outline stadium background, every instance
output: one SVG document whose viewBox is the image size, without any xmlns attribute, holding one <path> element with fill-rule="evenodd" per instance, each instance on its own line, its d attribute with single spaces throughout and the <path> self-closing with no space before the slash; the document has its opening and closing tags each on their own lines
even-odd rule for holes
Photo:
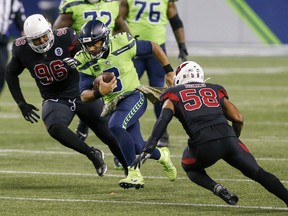
<svg viewBox="0 0 288 216">
<path fill-rule="evenodd" d="M 275 197 L 270 194 L 259 185 L 245 177 L 239 172 L 221 161 L 207 171 L 218 181 L 228 187 L 240 197 L 239 205 L 231 207 L 215 197 L 212 193 L 190 182 L 181 167 L 180 160 L 187 138 L 180 124 L 175 119 L 169 127 L 172 157 L 179 174 L 177 181 L 169 182 L 164 175 L 161 167 L 149 160 L 141 169 L 145 179 L 145 190 L 123 190 L 117 184 L 122 175 L 113 168 L 113 157 L 108 148 L 102 144 L 92 135 L 88 137 L 88 143 L 98 146 L 105 151 L 105 157 L 110 172 L 103 178 L 97 177 L 89 161 L 59 144 L 48 135 L 43 122 L 32 124 L 25 121 L 7 88 L 1 96 L 0 113 L 1 155 L 0 170 L 0 216 L 12 216 L 51 215 L 55 216 L 104 215 L 110 216 L 125 215 L 151 216 L 158 215 L 190 215 L 221 216 L 225 215 L 242 216 L 280 216 L 287 215 L 287 207 Z M 228 91 L 231 99 L 244 114 L 245 124 L 241 138 L 245 143 L 261 165 L 271 172 L 277 175 L 288 188 L 287 169 L 288 87 L 287 88 L 288 68 L 286 42 L 270 43 L 264 42 L 255 29 L 238 11 L 252 1 L 234 0 L 237 5 L 231 5 L 231 1 L 219 0 L 179 0 L 177 6 L 185 25 L 190 54 L 189 58 L 199 62 L 203 67 L 207 77 L 211 77 L 211 82 L 223 85 Z M 275 20 L 277 16 L 280 22 L 274 22 L 286 36 L 286 18 L 278 17 L 288 4 L 288 0 L 257 0 L 257 5 L 275 14 L 269 21 Z M 27 101 L 40 109 L 42 100 L 29 73 L 24 73 L 21 79 L 23 93 L 27 96 Z M 147 113 L 140 119 L 143 136 L 147 138 L 155 121 L 152 106 L 148 106 Z M 23 0 L 26 7 L 27 16 L 40 11 L 35 0 Z M 168 35 L 168 54 L 171 55 L 175 42 L 173 36 Z M 173 66 L 178 64 L 177 59 L 172 56 L 171 61 Z M 70 127 L 75 129 L 78 122 L 77 117 Z M 241 56 L 219 56 L 230 54 Z M 243 56 L 252 54 L 257 56 Z"/>
<path fill-rule="evenodd" d="M 223 0 L 180 0 L 176 3 L 180 15 L 185 25 L 186 38 L 188 43 L 210 43 L 257 44 L 288 44 L 288 30 L 287 26 L 288 14 L 286 12 L 288 8 L 288 0 Z M 28 16 L 34 13 L 43 13 L 53 21 L 58 13 L 58 6 L 61 0 L 23 0 L 26 11 L 26 15 Z M 173 42 L 174 38 L 169 25 L 168 28 L 168 42 Z M 13 35 L 18 34 L 12 28 Z"/>
</svg>

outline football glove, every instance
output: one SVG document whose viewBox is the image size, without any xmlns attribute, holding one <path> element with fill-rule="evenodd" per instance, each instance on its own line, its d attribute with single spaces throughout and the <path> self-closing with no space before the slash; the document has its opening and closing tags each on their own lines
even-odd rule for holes
<svg viewBox="0 0 288 216">
<path fill-rule="evenodd" d="M 178 44 L 179 52 L 178 58 L 181 63 L 185 61 L 187 61 L 187 57 L 188 53 L 185 43 L 180 43 Z"/>
<path fill-rule="evenodd" d="M 18 104 L 18 108 L 19 107 L 21 111 L 23 116 L 25 119 L 26 120 L 32 123 L 37 122 L 40 117 L 35 111 L 39 111 L 39 109 L 34 106 L 34 105 L 26 103 L 27 102 L 21 102 Z"/>
<path fill-rule="evenodd" d="M 76 61 L 72 58 L 66 57 L 68 58 L 65 58 L 61 61 L 63 61 L 69 66 L 73 69 L 77 68 L 76 67 Z"/>
<path fill-rule="evenodd" d="M 131 166 L 132 168 L 133 166 L 135 170 L 138 166 L 139 169 L 143 163 L 149 158 L 150 158 L 151 154 L 144 152 L 142 152 L 134 161 Z"/>
</svg>

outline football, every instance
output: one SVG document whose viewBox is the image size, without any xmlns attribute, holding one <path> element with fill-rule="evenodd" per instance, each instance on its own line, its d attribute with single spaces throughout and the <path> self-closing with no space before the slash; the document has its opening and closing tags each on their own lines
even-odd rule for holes
<svg viewBox="0 0 288 216">
<path fill-rule="evenodd" d="M 97 89 L 99 85 L 100 79 L 103 79 L 104 82 L 109 83 L 113 78 L 115 76 L 114 73 L 110 72 L 105 72 L 95 78 L 95 79 L 93 83 L 93 88 L 96 89 Z"/>
</svg>

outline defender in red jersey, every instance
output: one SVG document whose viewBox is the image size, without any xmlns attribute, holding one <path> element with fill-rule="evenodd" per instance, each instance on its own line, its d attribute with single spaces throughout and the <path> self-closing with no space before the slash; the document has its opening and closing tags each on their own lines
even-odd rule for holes
<svg viewBox="0 0 288 216">
<path fill-rule="evenodd" d="M 189 137 L 188 144 L 183 153 L 182 160 L 182 166 L 191 181 L 211 191 L 230 205 L 235 205 L 238 201 L 238 197 L 234 194 L 230 192 L 222 185 L 216 182 L 208 176 L 205 169 L 211 166 L 221 159 L 240 171 L 246 176 L 261 184 L 267 190 L 282 200 L 288 205 L 288 191 L 276 176 L 266 171 L 258 165 L 255 159 L 248 149 L 239 139 L 243 125 L 243 118 L 241 114 L 234 104 L 229 101 L 228 95 L 224 87 L 216 84 L 205 83 L 204 78 L 204 73 L 200 65 L 191 61 L 185 61 L 177 68 L 175 80 L 175 86 L 167 89 L 161 96 L 163 106 L 160 117 L 155 124 L 151 135 L 146 144 L 140 156 L 134 161 L 134 167 L 140 166 L 150 155 L 174 115 L 178 119 Z M 232 126 L 229 125 L 228 121 L 232 122 Z"/>
<path fill-rule="evenodd" d="M 108 118 L 104 118 L 100 117 L 104 103 L 100 100 L 89 103 L 83 103 L 80 98 L 79 81 L 79 75 L 72 58 L 76 52 L 81 49 L 76 32 L 69 28 L 64 28 L 52 31 L 51 26 L 43 16 L 39 14 L 34 14 L 26 19 L 24 26 L 25 37 L 16 39 L 12 48 L 12 57 L 6 69 L 6 78 L 11 94 L 18 105 L 25 119 L 32 123 L 37 122 L 40 117 L 37 113 L 38 109 L 34 105 L 27 103 L 22 93 L 18 76 L 27 68 L 37 85 L 43 99 L 42 108 L 42 118 L 49 134 L 52 137 L 65 146 L 87 156 L 92 162 L 96 169 L 98 175 L 102 176 L 108 171 L 104 159 L 103 151 L 89 146 L 68 128 L 75 115 L 82 119 L 105 144 L 108 145 L 111 151 L 122 163 L 127 171 L 126 161 L 115 139 L 108 128 Z M 102 82 L 99 94 L 112 91 L 116 81 L 112 79 L 111 83 L 106 83 Z"/>
</svg>

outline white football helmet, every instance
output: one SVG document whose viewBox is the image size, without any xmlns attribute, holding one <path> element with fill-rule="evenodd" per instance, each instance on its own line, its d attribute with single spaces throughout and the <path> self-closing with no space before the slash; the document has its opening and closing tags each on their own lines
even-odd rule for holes
<svg viewBox="0 0 288 216">
<path fill-rule="evenodd" d="M 36 52 L 40 53 L 44 53 L 46 52 L 53 46 L 54 42 L 54 37 L 51 25 L 42 14 L 35 14 L 30 16 L 25 20 L 24 25 L 24 33 L 26 36 L 27 41 L 31 48 Z M 37 39 L 45 35 L 47 34 L 48 38 L 48 41 L 43 44 L 39 45 L 35 45 L 33 42 L 33 39 Z"/>
<path fill-rule="evenodd" d="M 176 71 L 176 75 L 174 78 L 174 85 L 178 85 L 185 84 L 189 82 L 198 82 L 203 83 L 204 81 L 204 74 L 203 70 L 200 65 L 195 62 L 191 61 L 185 61 L 179 65 Z"/>
</svg>

